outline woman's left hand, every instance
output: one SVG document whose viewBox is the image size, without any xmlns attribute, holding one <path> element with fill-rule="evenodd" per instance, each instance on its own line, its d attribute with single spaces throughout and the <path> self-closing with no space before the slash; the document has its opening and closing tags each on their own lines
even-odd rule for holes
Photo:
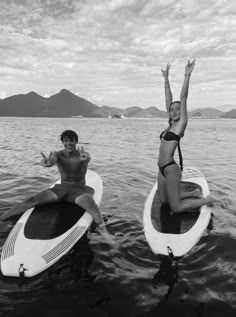
<svg viewBox="0 0 236 317">
<path fill-rule="evenodd" d="M 189 59 L 185 67 L 185 75 L 190 75 L 194 68 L 195 64 L 195 58 L 191 63 Z"/>
<path fill-rule="evenodd" d="M 169 62 L 166 66 L 166 69 L 165 70 L 161 69 L 163 77 L 166 79 L 168 79 L 169 75 L 169 70 L 171 65 L 170 64 Z"/>
</svg>

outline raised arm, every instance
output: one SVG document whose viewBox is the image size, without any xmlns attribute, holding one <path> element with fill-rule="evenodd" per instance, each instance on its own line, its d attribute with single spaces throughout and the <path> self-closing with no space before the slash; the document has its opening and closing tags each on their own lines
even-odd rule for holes
<svg viewBox="0 0 236 317">
<path fill-rule="evenodd" d="M 169 78 L 169 74 L 170 64 L 168 63 L 165 70 L 161 69 L 164 79 L 165 94 L 166 108 L 167 112 L 169 118 L 170 115 L 169 114 L 169 107 L 172 101 L 172 93 L 170 87 Z"/>
<path fill-rule="evenodd" d="M 180 122 L 186 125 L 187 123 L 188 118 L 187 113 L 187 101 L 189 86 L 190 77 L 195 65 L 195 60 L 191 61 L 193 62 L 188 61 L 185 67 L 184 81 L 183 84 L 180 96 L 180 104 L 181 108 L 180 113 Z"/>
</svg>

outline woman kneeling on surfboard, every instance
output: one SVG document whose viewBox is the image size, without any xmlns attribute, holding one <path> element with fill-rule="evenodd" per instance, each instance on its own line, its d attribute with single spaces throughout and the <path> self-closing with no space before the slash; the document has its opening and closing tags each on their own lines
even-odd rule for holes
<svg viewBox="0 0 236 317">
<path fill-rule="evenodd" d="M 209 195 L 204 198 L 198 189 L 190 192 L 181 193 L 180 187 L 181 177 L 183 168 L 182 163 L 182 157 L 179 143 L 184 134 L 188 122 L 187 111 L 187 100 L 190 77 L 195 65 L 195 59 L 191 63 L 189 60 L 185 68 L 184 80 L 179 101 L 172 101 L 172 95 L 169 82 L 169 74 L 170 64 L 167 64 L 166 69 L 161 71 L 165 80 L 165 95 L 166 105 L 169 122 L 169 127 L 161 133 L 160 138 L 161 140 L 158 163 L 159 168 L 158 179 L 158 190 L 159 198 L 162 204 L 169 204 L 173 212 L 178 213 L 194 209 L 205 205 L 212 206 L 213 202 L 212 197 Z M 174 161 L 174 154 L 177 147 L 178 149 L 180 161 L 180 166 Z"/>
<path fill-rule="evenodd" d="M 26 211 L 26 210 L 36 206 L 48 203 L 53 203 L 59 201 L 64 201 L 76 204 L 88 211 L 92 216 L 96 224 L 99 225 L 104 222 L 98 207 L 95 202 L 91 194 L 92 194 L 93 189 L 85 185 L 85 177 L 90 159 L 89 153 L 84 151 L 83 147 L 77 149 L 76 146 L 78 142 L 78 136 L 73 130 L 66 130 L 61 135 L 61 140 L 64 146 L 64 150 L 53 152 L 47 157 L 42 153 L 43 158 L 41 162 L 42 166 L 46 167 L 50 167 L 56 164 L 61 176 L 61 184 L 57 184 L 53 187 L 42 192 L 30 198 L 19 204 L 2 216 L 1 215 L 0 220 L 4 220 L 15 215 L 21 214 Z"/>
</svg>

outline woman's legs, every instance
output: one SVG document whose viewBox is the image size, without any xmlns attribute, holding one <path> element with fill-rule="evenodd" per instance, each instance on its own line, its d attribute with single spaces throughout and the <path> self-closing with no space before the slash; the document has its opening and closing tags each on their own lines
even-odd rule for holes
<svg viewBox="0 0 236 317">
<path fill-rule="evenodd" d="M 192 198 L 203 198 L 203 194 L 202 196 L 200 189 L 196 188 L 198 189 L 196 189 L 192 191 L 186 192 L 182 192 L 182 190 L 180 194 L 181 198 L 181 199 Z"/>
<path fill-rule="evenodd" d="M 168 199 L 166 187 L 166 182 L 165 178 L 159 170 L 158 177 L 158 193 L 161 204 L 168 204 Z M 199 189 L 195 189 L 195 190 L 188 192 L 180 192 L 180 197 L 181 199 L 192 198 L 203 198 L 203 197 Z M 176 165 L 178 166 L 177 163 Z"/>
<path fill-rule="evenodd" d="M 161 173 L 159 169 L 158 178 L 158 194 L 161 204 L 164 205 L 168 204 L 168 198 L 166 190 L 166 183 L 165 178 Z"/>
<path fill-rule="evenodd" d="M 212 200 L 210 196 L 208 196 L 204 198 L 200 196 L 201 198 L 196 197 L 198 194 L 196 196 L 192 196 L 193 192 L 188 193 L 184 194 L 181 194 L 180 189 L 181 175 L 181 171 L 178 165 L 170 165 L 172 166 L 168 166 L 165 170 L 166 190 L 169 204 L 173 212 L 179 213 L 181 212 L 190 211 L 203 205 L 212 205 Z M 189 197 L 199 198 L 197 199 L 190 199 Z"/>
<path fill-rule="evenodd" d="M 56 194 L 52 191 L 48 189 L 38 194 L 27 199 L 21 203 L 18 204 L 3 215 L 0 218 L 0 220 L 4 220 L 10 217 L 21 214 L 27 210 L 33 207 L 43 204 L 48 203 L 52 203 L 58 201 L 58 198 Z"/>
</svg>

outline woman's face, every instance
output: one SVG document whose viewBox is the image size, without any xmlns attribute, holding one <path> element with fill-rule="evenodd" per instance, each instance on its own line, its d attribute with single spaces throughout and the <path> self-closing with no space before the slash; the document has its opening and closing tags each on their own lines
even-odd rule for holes
<svg viewBox="0 0 236 317">
<path fill-rule="evenodd" d="M 175 102 L 171 104 L 170 109 L 170 114 L 172 121 L 178 121 L 180 118 L 180 104 L 179 102 Z"/>
</svg>

